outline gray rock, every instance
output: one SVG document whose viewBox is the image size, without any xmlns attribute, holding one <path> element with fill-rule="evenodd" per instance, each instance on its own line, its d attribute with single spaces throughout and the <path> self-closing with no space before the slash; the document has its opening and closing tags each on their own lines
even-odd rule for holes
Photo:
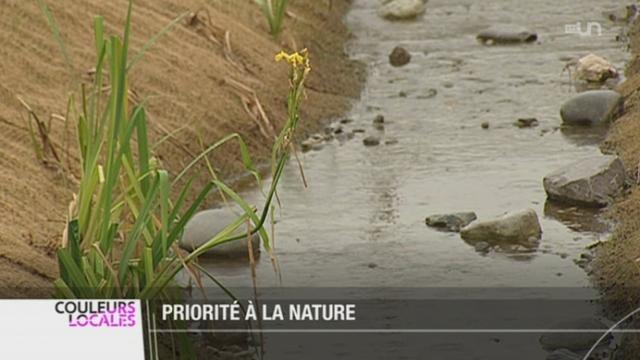
<svg viewBox="0 0 640 360">
<path fill-rule="evenodd" d="M 461 237 L 465 240 L 473 242 L 480 241 L 485 241 L 491 244 L 509 242 L 529 242 L 533 239 L 540 239 L 542 232 L 536 212 L 532 209 L 528 209 L 523 211 L 513 213 L 509 213 L 499 218 L 482 221 L 476 221 L 461 229 Z"/>
<path fill-rule="evenodd" d="M 572 125 L 596 125 L 616 120 L 624 110 L 624 99 L 619 93 L 609 90 L 592 90 L 580 94 L 566 102 L 562 105 L 560 113 L 564 124 Z"/>
<path fill-rule="evenodd" d="M 403 20 L 414 19 L 425 12 L 427 0 L 383 0 L 381 7 L 378 10 L 378 15 L 389 20 Z"/>
<path fill-rule="evenodd" d="M 576 352 L 579 352 L 590 349 L 609 328 L 601 322 L 595 319 L 587 318 L 559 323 L 552 327 L 552 329 L 601 330 L 602 328 L 602 332 L 581 332 L 577 333 L 563 332 L 551 332 L 543 334 L 539 340 L 543 348 L 547 351 L 554 351 L 563 349 Z M 611 341 L 611 336 L 603 340 L 599 345 L 606 345 Z"/>
<path fill-rule="evenodd" d="M 608 205 L 614 196 L 620 193 L 624 185 L 626 175 L 622 161 L 616 156 L 610 155 L 597 155 L 577 161 L 553 172 L 544 177 L 543 182 L 545 191 L 550 199 L 566 203 L 600 207 Z"/>
<path fill-rule="evenodd" d="M 232 211 L 227 207 L 212 209 L 202 211 L 193 216 L 186 225 L 183 236 L 180 241 L 180 245 L 184 250 L 192 251 L 209 241 L 227 226 L 237 220 L 243 213 L 242 209 L 236 208 Z M 248 239 L 245 238 L 221 244 L 209 250 L 206 254 L 208 255 L 226 257 L 237 257 L 248 256 Z M 260 248 L 260 237 L 256 234 L 252 236 L 252 245 L 257 254 Z M 242 225 L 233 233 L 236 235 L 246 233 L 246 225 Z"/>
<path fill-rule="evenodd" d="M 546 360 L 582 360 L 582 357 L 581 357 L 573 352 L 566 349 L 560 349 L 554 351 L 547 356 Z"/>
<path fill-rule="evenodd" d="M 366 146 L 376 146 L 380 144 L 380 140 L 378 137 L 372 136 L 370 136 L 363 139 L 363 144 Z"/>
<path fill-rule="evenodd" d="M 458 212 L 460 213 L 444 214 L 439 214 L 428 216 L 425 220 L 426 225 L 432 227 L 448 231 L 459 232 L 461 228 L 465 227 L 473 221 L 477 219 L 476 213 L 472 212 Z"/>
<path fill-rule="evenodd" d="M 409 63 L 411 59 L 411 54 L 405 49 L 401 47 L 397 46 L 392 50 L 389 56 L 389 61 L 392 66 L 397 67 L 403 66 Z"/>
<path fill-rule="evenodd" d="M 523 27 L 510 25 L 495 25 L 481 32 L 477 35 L 477 39 L 483 43 L 488 45 L 499 44 L 505 44 L 528 43 L 533 42 L 537 40 L 537 34 Z"/>
</svg>

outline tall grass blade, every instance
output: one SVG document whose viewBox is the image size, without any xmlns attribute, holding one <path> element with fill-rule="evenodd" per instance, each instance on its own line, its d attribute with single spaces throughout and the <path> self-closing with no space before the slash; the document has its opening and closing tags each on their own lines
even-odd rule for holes
<svg viewBox="0 0 640 360">
<path fill-rule="evenodd" d="M 70 74 L 74 80 L 74 81 L 78 79 L 74 71 L 74 67 L 73 63 L 61 34 L 59 27 L 55 19 L 44 0 L 37 0 L 40 8 L 47 20 L 47 22 L 60 49 Z"/>
<path fill-rule="evenodd" d="M 142 59 L 147 51 L 163 36 L 167 33 L 177 24 L 189 14 L 189 12 L 184 12 L 173 20 L 157 33 L 148 41 L 144 44 L 142 48 L 138 51 L 127 66 L 127 71 L 133 67 L 138 61 Z"/>
</svg>

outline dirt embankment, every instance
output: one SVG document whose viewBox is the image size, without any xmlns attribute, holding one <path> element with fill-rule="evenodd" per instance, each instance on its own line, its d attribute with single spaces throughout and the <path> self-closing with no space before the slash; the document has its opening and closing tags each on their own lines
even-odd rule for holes
<svg viewBox="0 0 640 360">
<path fill-rule="evenodd" d="M 349 33 L 341 21 L 349 5 L 349 0 L 292 1 L 285 29 L 279 40 L 274 40 L 268 33 L 266 22 L 254 0 L 136 0 L 134 6 L 132 52 L 136 52 L 147 40 L 184 11 L 197 12 L 197 17 L 188 17 L 158 42 L 136 66 L 131 77 L 131 89 L 138 99 L 148 98 L 151 138 L 157 140 L 177 130 L 174 136 L 156 149 L 157 156 L 174 174 L 203 149 L 231 132 L 239 132 L 248 142 L 255 160 L 267 160 L 272 139 L 265 131 L 265 123 L 258 114 L 251 90 L 255 95 L 276 131 L 285 119 L 285 98 L 288 86 L 286 66 L 273 62 L 276 51 L 309 48 L 313 69 L 307 85 L 308 98 L 303 106 L 301 135 L 318 124 L 321 119 L 339 116 L 359 94 L 363 70 L 360 65 L 347 59 L 343 49 Z M 78 153 L 75 148 L 75 134 L 70 133 L 69 157 L 73 174 L 69 180 L 56 166 L 46 165 L 37 159 L 29 134 L 26 112 L 16 97 L 21 96 L 45 122 L 55 113 L 63 116 L 72 82 L 67 66 L 36 1 L 8 0 L 0 7 L 0 184 L 0 296 L 46 296 L 52 280 L 58 275 L 54 253 L 59 243 L 67 206 L 76 187 Z M 73 61 L 73 73 L 85 79 L 95 60 L 92 25 L 94 15 L 104 15 L 108 33 L 121 33 L 128 0 L 90 1 L 55 0 L 47 2 L 56 18 Z M 237 148 L 234 143 L 211 157 L 212 163 L 224 176 L 238 173 Z M 58 116 L 52 116 L 50 137 L 59 156 L 66 158 L 64 122 Z M 195 188 L 208 180 L 203 174 Z"/>
<path fill-rule="evenodd" d="M 632 185 L 623 199 L 616 204 L 612 210 L 612 216 L 618 222 L 612 239 L 599 248 L 594 269 L 596 279 L 604 293 L 608 314 L 614 318 L 621 318 L 637 308 L 640 300 L 640 185 L 640 135 L 640 21 L 636 22 L 630 33 L 630 47 L 632 58 L 626 69 L 627 80 L 617 88 L 625 98 L 625 114 L 612 125 L 607 139 L 603 145 L 604 150 L 617 153 L 624 161 L 630 181 Z M 624 338 L 619 359 L 635 359 L 640 351 L 640 335 L 630 334 Z M 640 327 L 640 318 L 636 320 L 633 328 Z"/>
</svg>

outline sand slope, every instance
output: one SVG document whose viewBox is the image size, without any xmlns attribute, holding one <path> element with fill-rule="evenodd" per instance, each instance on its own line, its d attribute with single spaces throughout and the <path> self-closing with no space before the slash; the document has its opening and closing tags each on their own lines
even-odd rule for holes
<svg viewBox="0 0 640 360">
<path fill-rule="evenodd" d="M 309 48 L 314 69 L 308 84 L 308 99 L 304 105 L 303 126 L 309 130 L 322 118 L 337 116 L 348 108 L 350 99 L 358 96 L 362 70 L 360 65 L 347 60 L 343 50 L 348 34 L 340 19 L 349 5 L 349 0 L 334 0 L 331 9 L 328 0 L 293 1 L 284 35 L 276 42 L 267 32 L 266 22 L 253 0 L 137 0 L 134 7 L 132 51 L 137 51 L 144 42 L 182 12 L 201 10 L 196 19 L 185 20 L 157 44 L 135 68 L 131 80 L 131 89 L 139 99 L 148 98 L 151 137 L 156 140 L 177 129 L 183 128 L 171 141 L 163 143 L 157 150 L 158 158 L 175 174 L 201 150 L 199 138 L 206 147 L 230 132 L 239 132 L 249 140 L 250 147 L 257 159 L 266 159 L 271 142 L 254 118 L 247 113 L 239 96 L 228 83 L 230 78 L 253 89 L 274 127 L 283 122 L 285 113 L 286 67 L 273 61 L 274 54 L 281 49 Z M 30 142 L 26 112 L 17 99 L 20 95 L 45 121 L 53 114 L 64 115 L 68 93 L 72 88 L 72 78 L 36 1 L 5 0 L 0 9 L 0 294 L 6 296 L 46 296 L 52 279 L 58 274 L 54 255 L 62 231 L 67 204 L 75 190 L 76 180 L 53 166 L 44 164 L 37 159 Z M 59 24 L 73 61 L 73 73 L 85 82 L 95 58 L 92 29 L 93 16 L 98 13 L 104 16 L 108 31 L 120 33 L 126 12 L 127 0 L 47 1 Z M 240 170 L 235 161 L 236 147 L 232 147 L 211 158 L 215 167 L 227 175 Z M 51 138 L 58 153 L 66 160 L 64 121 L 53 117 Z M 71 143 L 68 159 L 76 178 L 78 155 L 75 149 L 75 134 L 68 133 Z M 225 35 L 228 31 L 232 53 L 225 52 Z M 202 175 L 197 185 L 203 184 L 208 178 Z"/>
<path fill-rule="evenodd" d="M 604 300 L 609 317 L 613 319 L 621 318 L 637 308 L 640 297 L 640 235 L 640 187 L 636 186 L 640 183 L 640 141 L 640 91 L 640 23 L 636 22 L 630 34 L 632 58 L 626 69 L 627 80 L 618 88 L 625 98 L 625 114 L 612 125 L 606 141 L 603 145 L 604 149 L 619 154 L 624 162 L 632 186 L 624 198 L 613 207 L 612 215 L 617 223 L 614 233 L 610 240 L 598 249 L 593 275 L 604 294 Z M 616 359 L 635 359 L 640 349 L 640 335 L 631 333 L 623 336 L 616 354 Z M 629 328 L 638 329 L 640 321 L 636 318 Z"/>
</svg>

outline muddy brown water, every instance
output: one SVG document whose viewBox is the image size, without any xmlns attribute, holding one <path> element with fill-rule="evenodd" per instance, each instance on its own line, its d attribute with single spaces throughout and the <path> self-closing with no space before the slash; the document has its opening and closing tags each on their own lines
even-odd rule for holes
<svg viewBox="0 0 640 360">
<path fill-rule="evenodd" d="M 585 245 L 607 236 L 608 228 L 600 213 L 546 204 L 542 176 L 572 161 L 599 152 L 598 145 L 604 133 L 560 128 L 560 104 L 575 95 L 563 70 L 566 60 L 593 52 L 610 60 L 621 70 L 627 57 L 623 44 L 614 40 L 622 28 L 606 19 L 602 12 L 621 4 L 613 0 L 546 0 L 510 1 L 430 0 L 424 17 L 408 22 L 387 22 L 376 15 L 377 0 L 356 0 L 346 20 L 354 35 L 347 52 L 369 65 L 369 75 L 361 98 L 346 117 L 355 121 L 343 126 L 345 130 L 366 129 L 347 142 L 331 141 L 323 149 L 301 155 L 309 188 L 304 188 L 295 163 L 290 163 L 280 187 L 281 209 L 278 213 L 275 239 L 283 286 L 360 287 L 589 287 L 588 275 L 572 261 L 585 251 Z M 544 232 L 541 242 L 530 248 L 496 248 L 487 253 L 479 253 L 456 234 L 442 232 L 426 227 L 424 221 L 429 214 L 474 210 L 481 220 L 531 207 L 538 213 Z M 538 43 L 515 46 L 484 46 L 475 41 L 476 34 L 491 24 L 522 25 L 539 33 Z M 243 286 L 252 284 L 247 265 L 218 261 L 205 265 L 227 285 Z M 595 21 L 602 23 L 603 36 L 582 36 L 565 33 L 565 25 Z M 258 285 L 281 286 L 266 255 L 258 263 Z M 412 52 L 411 64 L 396 69 L 388 63 L 388 53 L 398 44 Z M 432 348 L 444 359 L 463 355 L 462 347 L 450 344 Z M 513 126 L 514 120 L 533 117 L 539 120 L 539 127 L 522 129 Z M 380 136 L 384 143 L 375 147 L 364 147 L 362 139 L 371 135 Z M 371 122 L 378 113 L 385 116 L 384 131 L 376 130 Z M 538 359 L 542 355 L 535 342 L 519 350 L 529 349 Z M 260 204 L 260 197 L 256 191 L 245 194 Z M 385 145 L 384 140 L 397 140 L 396 144 Z M 489 122 L 489 129 L 481 129 L 482 122 Z"/>
</svg>

